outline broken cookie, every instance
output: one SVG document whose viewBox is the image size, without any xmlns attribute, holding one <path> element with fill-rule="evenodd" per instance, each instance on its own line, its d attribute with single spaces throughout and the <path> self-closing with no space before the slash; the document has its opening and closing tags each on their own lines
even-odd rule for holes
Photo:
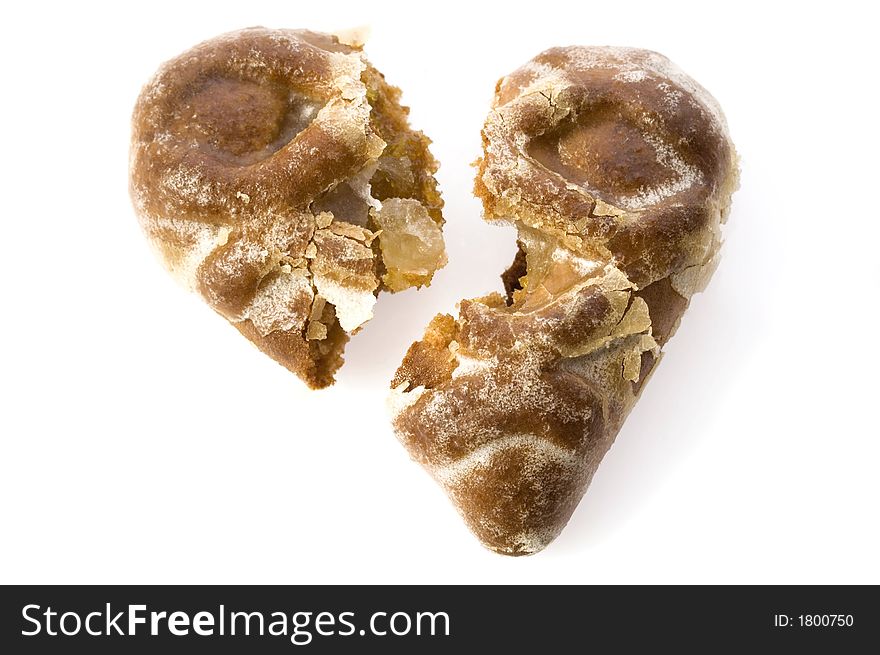
<svg viewBox="0 0 880 655">
<path fill-rule="evenodd" d="M 438 166 L 428 150 L 429 139 L 408 126 L 406 108 L 399 104 L 400 93 L 363 56 L 359 45 L 345 44 L 334 36 L 306 31 L 251 28 L 216 37 L 165 63 L 142 91 L 134 110 L 129 189 L 142 227 L 168 269 L 262 350 L 316 389 L 333 383 L 347 338 L 371 318 L 378 291 L 396 291 L 429 284 L 435 271 L 446 263 L 442 234 L 442 202 L 433 176 Z"/>
<path fill-rule="evenodd" d="M 458 320 L 446 315 L 435 317 L 421 341 L 412 345 L 392 382 L 393 425 L 400 441 L 445 489 L 469 527 L 486 547 L 506 555 L 527 555 L 543 549 L 562 531 L 621 427 L 694 293 L 702 289 L 716 266 L 722 224 L 738 179 L 737 159 L 718 103 L 700 86 L 659 53 L 626 48 L 572 47 L 547 50 L 498 83 L 492 109 L 483 128 L 483 150 L 475 186 L 487 219 L 515 225 L 520 249 L 503 279 L 506 293 L 461 302 Z"/>
</svg>

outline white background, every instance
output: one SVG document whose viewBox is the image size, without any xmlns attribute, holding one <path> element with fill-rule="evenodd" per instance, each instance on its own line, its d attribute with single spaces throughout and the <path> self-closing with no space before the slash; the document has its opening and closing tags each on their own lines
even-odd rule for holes
<svg viewBox="0 0 880 655">
<path fill-rule="evenodd" d="M 4 10 L 2 132 L 0 385 L 0 581 L 29 583 L 636 582 L 880 583 L 878 376 L 878 244 L 877 19 L 856 3 L 732 5 L 614 2 L 384 4 L 379 2 L 248 2 L 188 2 L 18 4 Z M 457 300 L 494 290 L 515 249 L 513 230 L 483 225 L 471 187 L 480 129 L 497 79 L 549 46 L 570 44 L 638 45 L 665 53 L 720 100 L 742 159 L 742 187 L 735 196 L 721 266 L 705 294 L 697 296 L 659 367 L 563 535 L 542 554 L 511 560 L 481 549 L 433 481 L 406 454 L 389 429 L 383 404 L 389 381 L 405 350 L 436 312 L 452 311 Z M 430 289 L 380 297 L 375 318 L 350 344 L 335 388 L 312 393 L 164 273 L 140 233 L 126 192 L 130 113 L 138 92 L 160 62 L 219 32 L 257 24 L 326 30 L 371 24 L 367 55 L 403 92 L 414 124 L 433 139 L 446 206 L 449 264 Z"/>
</svg>

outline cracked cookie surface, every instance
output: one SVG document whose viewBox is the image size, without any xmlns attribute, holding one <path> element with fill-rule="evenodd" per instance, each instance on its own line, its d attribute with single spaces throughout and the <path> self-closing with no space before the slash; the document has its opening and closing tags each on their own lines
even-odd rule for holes
<svg viewBox="0 0 880 655">
<path fill-rule="evenodd" d="M 458 319 L 445 315 L 434 318 L 421 341 L 412 345 L 392 382 L 391 406 L 396 434 L 414 458 L 443 486 L 470 528 L 485 546 L 502 554 L 523 555 L 540 551 L 562 531 L 675 329 L 694 292 L 702 289 L 716 265 L 722 223 L 737 182 L 736 155 L 716 100 L 659 53 L 628 48 L 571 47 L 550 49 L 498 82 L 492 109 L 483 128 L 483 157 L 479 160 L 475 191 L 483 202 L 485 219 L 516 225 L 520 250 L 502 278 L 506 293 L 461 302 Z"/>
<path fill-rule="evenodd" d="M 433 176 L 438 166 L 428 150 L 429 139 L 409 127 L 399 92 L 363 57 L 359 46 L 344 44 L 334 36 L 301 30 L 250 28 L 216 37 L 164 64 L 140 94 L 133 116 L 130 191 L 142 227 L 168 269 L 256 345 L 315 389 L 332 384 L 348 336 L 370 319 L 379 290 L 394 291 L 429 284 L 434 272 L 446 263 L 442 234 L 442 202 Z"/>
</svg>

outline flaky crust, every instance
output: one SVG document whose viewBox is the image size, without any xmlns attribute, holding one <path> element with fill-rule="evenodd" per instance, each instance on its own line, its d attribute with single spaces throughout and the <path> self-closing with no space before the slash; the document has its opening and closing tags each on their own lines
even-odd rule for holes
<svg viewBox="0 0 880 655">
<path fill-rule="evenodd" d="M 692 294 L 704 287 L 716 264 L 721 225 L 737 182 L 736 158 L 721 111 L 708 93 L 657 52 L 622 48 L 572 47 L 550 49 L 500 81 L 483 132 L 484 151 L 475 185 L 487 220 L 511 222 L 518 228 L 520 250 L 503 279 L 506 293 L 461 302 L 459 317 L 437 316 L 422 340 L 411 347 L 393 381 L 391 402 L 395 432 L 409 451 L 443 486 L 472 530 L 485 546 L 503 554 L 520 555 L 540 551 L 562 531 L 660 356 L 660 348 L 674 332 Z"/>
<path fill-rule="evenodd" d="M 334 36 L 305 31 L 251 28 L 213 38 L 165 64 L 139 96 L 133 118 L 130 190 L 141 225 L 168 268 L 261 349 L 316 388 L 331 384 L 349 334 L 370 318 L 378 290 L 396 290 L 429 283 L 435 269 L 443 265 L 441 202 L 433 175 L 437 166 L 428 149 L 428 139 L 409 128 L 399 93 L 362 57 L 359 47 L 343 44 Z M 401 241 L 430 244 L 420 259 L 382 256 Z"/>
</svg>

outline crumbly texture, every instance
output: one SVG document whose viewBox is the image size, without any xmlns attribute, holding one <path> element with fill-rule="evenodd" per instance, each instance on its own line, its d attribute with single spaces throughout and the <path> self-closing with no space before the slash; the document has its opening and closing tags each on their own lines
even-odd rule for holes
<svg viewBox="0 0 880 655">
<path fill-rule="evenodd" d="M 720 244 L 720 229 L 737 183 L 736 157 L 722 113 L 711 96 L 664 57 L 651 51 L 624 48 L 570 47 L 550 49 L 500 81 L 483 132 L 483 152 L 475 185 L 487 220 L 515 224 L 520 248 L 503 279 L 506 293 L 461 302 L 459 317 L 437 316 L 429 326 L 423 340 L 412 345 L 392 382 L 391 406 L 396 433 L 409 452 L 442 485 L 475 535 L 490 549 L 509 555 L 532 554 L 547 546 L 565 526 L 675 329 L 693 293 L 702 289 L 714 269 Z"/>
<path fill-rule="evenodd" d="M 142 91 L 134 110 L 129 189 L 142 227 L 168 269 L 256 345 L 315 389 L 332 384 L 347 338 L 371 317 L 378 292 L 429 284 L 435 271 L 446 263 L 442 234 L 442 203 L 434 176 L 438 166 L 428 150 L 429 140 L 407 124 L 408 109 L 400 104 L 400 92 L 363 58 L 359 45 L 342 44 L 335 36 L 299 30 L 251 28 L 216 37 L 165 63 Z"/>
</svg>

